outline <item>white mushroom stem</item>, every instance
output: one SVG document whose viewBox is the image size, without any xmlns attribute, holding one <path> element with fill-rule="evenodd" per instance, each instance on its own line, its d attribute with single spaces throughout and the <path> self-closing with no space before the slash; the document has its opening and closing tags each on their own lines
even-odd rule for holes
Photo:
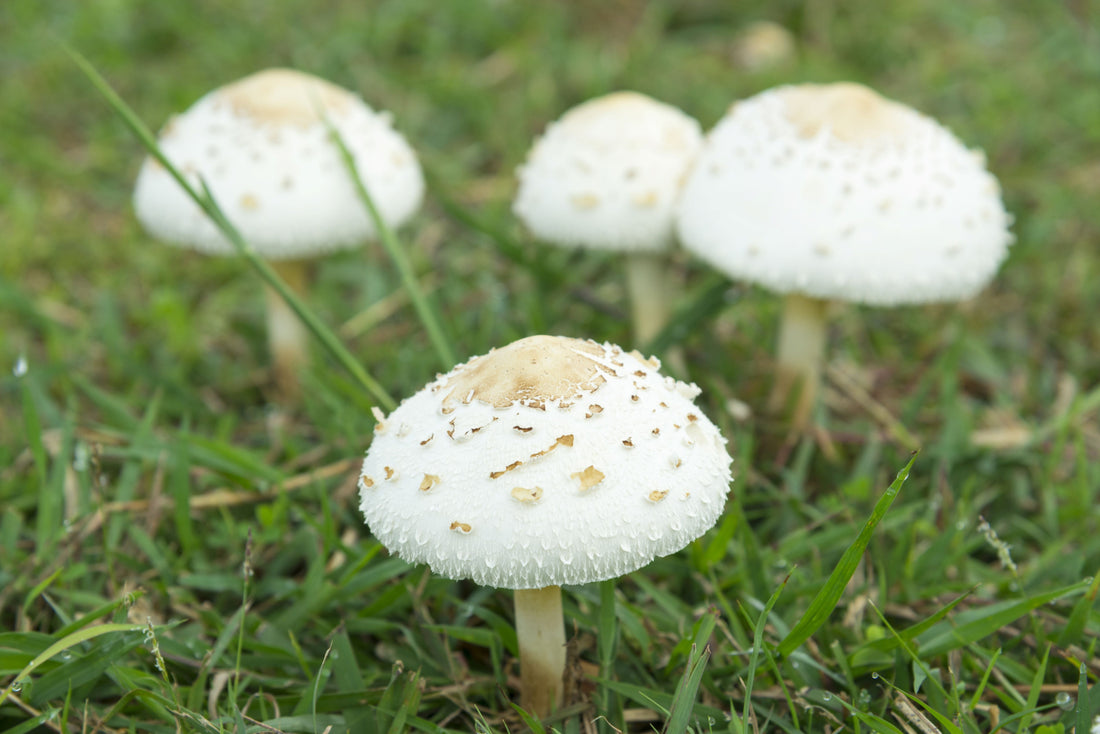
<svg viewBox="0 0 1100 734">
<path fill-rule="evenodd" d="M 296 400 L 299 394 L 299 372 L 307 360 L 308 333 L 305 326 L 279 293 L 270 286 L 265 285 L 267 305 L 267 323 L 269 347 L 273 364 L 274 379 L 281 398 L 290 401 Z M 307 260 L 282 260 L 269 263 L 279 276 L 296 294 L 305 295 L 308 279 Z"/>
<path fill-rule="evenodd" d="M 672 289 L 667 274 L 669 264 L 667 256 L 662 253 L 633 253 L 627 257 L 627 279 L 631 305 L 635 344 L 641 347 L 653 340 L 660 332 L 668 321 L 672 298 Z"/>
<path fill-rule="evenodd" d="M 776 413 L 790 410 L 792 430 L 800 431 L 806 427 L 818 394 L 825 345 L 827 301 L 795 293 L 786 295 L 779 335 L 776 381 L 769 401 L 769 408 Z"/>
<path fill-rule="evenodd" d="M 555 707 L 560 706 L 566 655 L 565 638 L 560 587 L 555 585 L 537 589 L 517 589 L 514 594 L 516 628 L 520 659 L 521 689 L 521 703 L 527 711 L 541 718 L 547 717 Z"/>
</svg>

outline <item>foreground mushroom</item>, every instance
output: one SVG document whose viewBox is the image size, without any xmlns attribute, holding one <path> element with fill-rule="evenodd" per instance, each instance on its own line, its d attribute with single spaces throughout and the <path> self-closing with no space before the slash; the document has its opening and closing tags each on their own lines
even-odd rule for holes
<svg viewBox="0 0 1100 734">
<path fill-rule="evenodd" d="M 396 228 L 417 210 L 425 187 L 415 154 L 384 113 L 376 113 L 357 96 L 324 80 L 290 69 L 265 70 L 211 92 L 165 126 L 157 142 L 164 154 L 194 185 L 204 180 L 229 220 L 258 255 L 270 261 L 289 286 L 303 294 L 307 283 L 306 260 L 339 249 L 348 249 L 378 235 L 357 193 L 325 125 L 325 116 L 347 144 L 365 184 L 385 223 Z M 162 166 L 148 156 L 138 176 L 134 197 L 136 216 L 150 233 L 164 240 L 215 255 L 235 254 L 233 247 Z M 306 335 L 298 318 L 275 291 L 268 289 L 268 331 L 276 381 L 285 395 L 297 393 L 297 370 L 305 357 Z"/>
<path fill-rule="evenodd" d="M 804 427 L 816 398 L 825 339 L 825 314 L 828 301 L 835 300 L 886 306 L 972 298 L 992 277 L 1005 257 L 1012 238 L 996 179 L 986 170 L 982 153 L 969 150 L 936 121 L 855 83 L 779 87 L 735 104 L 709 135 L 685 188 L 678 212 L 678 231 L 685 247 L 731 277 L 753 281 L 787 296 L 778 347 L 778 373 L 772 407 L 785 405 L 797 389 L 792 421 L 796 428 Z"/>
<path fill-rule="evenodd" d="M 532 149 L 518 173 L 519 185 L 513 210 L 536 237 L 549 243 L 623 252 L 627 255 L 627 273 L 636 343 L 644 346 L 660 332 L 668 318 L 672 297 L 667 276 L 667 254 L 674 241 L 673 211 L 683 180 L 701 144 L 702 135 L 699 123 L 681 111 L 636 92 L 617 92 L 582 103 L 551 124 Z"/>
<path fill-rule="evenodd" d="M 482 585 L 515 589 L 516 625 L 520 651 L 523 706 L 542 717 L 560 702 L 565 654 L 560 585 L 593 582 L 620 576 L 678 550 L 712 526 L 722 511 L 730 480 L 730 459 L 719 431 L 692 403 L 700 389 L 660 375 L 657 361 L 612 345 L 563 337 L 533 336 L 473 359 L 437 379 L 379 421 L 359 479 L 362 510 L 373 534 L 393 553 L 413 563 L 427 563 L 435 573 L 454 579 L 468 578 Z"/>
</svg>

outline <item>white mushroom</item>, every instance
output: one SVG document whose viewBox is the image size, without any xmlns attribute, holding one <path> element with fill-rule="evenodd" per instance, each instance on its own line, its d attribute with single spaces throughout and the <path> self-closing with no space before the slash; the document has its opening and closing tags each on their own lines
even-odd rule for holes
<svg viewBox="0 0 1100 734">
<path fill-rule="evenodd" d="M 699 123 L 679 110 L 635 92 L 617 92 L 582 103 L 548 126 L 518 171 L 519 186 L 513 210 L 535 236 L 550 243 L 625 252 L 627 256 L 628 284 L 631 295 L 636 341 L 646 343 L 660 331 L 667 320 L 671 297 L 667 280 L 667 253 L 674 241 L 673 213 L 683 180 L 701 144 L 702 135 Z"/>
<path fill-rule="evenodd" d="M 755 282 L 788 296 L 777 350 L 780 374 L 772 403 L 786 403 L 790 392 L 801 382 L 801 393 L 794 411 L 794 426 L 803 426 L 815 399 L 824 344 L 825 302 L 839 300 L 885 306 L 966 299 L 976 294 L 992 277 L 1007 254 L 1011 217 L 1004 209 L 997 180 L 986 170 L 982 154 L 967 149 L 955 136 L 932 119 L 855 83 L 779 87 L 735 104 L 709 135 L 685 188 L 678 212 L 678 230 L 685 247 L 730 276 Z"/>
<path fill-rule="evenodd" d="M 565 652 L 559 585 L 591 583 L 628 573 L 681 548 L 712 526 L 722 511 L 730 480 L 730 459 L 719 431 L 691 402 L 700 389 L 660 375 L 658 361 L 609 345 L 563 337 L 533 336 L 475 358 L 440 377 L 406 401 L 385 419 L 387 423 L 417 426 L 404 438 L 390 431 L 376 432 L 360 476 L 361 508 L 373 533 L 390 551 L 411 562 L 426 563 L 439 575 L 514 590 L 524 706 L 543 716 L 559 701 Z"/>
<path fill-rule="evenodd" d="M 324 122 L 325 115 L 347 144 L 367 188 L 387 224 L 397 227 L 418 209 L 425 185 L 414 151 L 393 128 L 388 113 L 376 113 L 355 94 L 315 77 L 290 69 L 271 69 L 252 75 L 207 94 L 185 112 L 169 121 L 157 141 L 165 156 L 195 184 L 205 181 L 228 218 L 258 255 L 270 261 L 292 288 L 302 293 L 308 280 L 304 260 L 338 249 L 348 249 L 376 236 L 374 225 L 358 197 Z M 133 201 L 137 217 L 149 232 L 161 239 L 211 254 L 234 254 L 233 247 L 162 166 L 150 157 L 145 160 L 138 177 Z M 296 392 L 298 366 L 304 360 L 306 336 L 298 319 L 273 289 L 268 291 L 268 328 L 277 381 L 288 393 Z"/>
</svg>

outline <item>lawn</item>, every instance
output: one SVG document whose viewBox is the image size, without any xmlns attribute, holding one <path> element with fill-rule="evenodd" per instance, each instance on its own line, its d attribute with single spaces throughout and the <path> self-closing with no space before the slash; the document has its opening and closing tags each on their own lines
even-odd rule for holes
<svg viewBox="0 0 1100 734">
<path fill-rule="evenodd" d="M 1014 220 L 1011 254 L 990 286 L 968 303 L 884 309 L 844 306 L 831 318 L 825 388 L 810 433 L 795 440 L 766 412 L 781 299 L 762 289 L 728 280 L 681 251 L 668 268 L 681 287 L 675 327 L 651 345 L 660 356 L 679 348 L 699 406 L 728 438 L 735 481 L 718 525 L 685 549 L 613 582 L 564 589 L 573 691 L 549 726 L 560 731 L 849 732 L 1085 732 L 1099 711 L 1100 558 L 1100 206 L 1100 10 L 1091 1 L 954 0 L 550 3 L 503 0 L 277 3 L 5 0 L 0 9 L 0 539 L 0 732 L 165 732 L 522 731 L 511 592 L 438 577 L 389 555 L 364 526 L 355 482 L 375 424 L 375 397 L 317 341 L 298 406 L 279 407 L 267 363 L 261 278 L 242 258 L 210 258 L 152 240 L 135 220 L 130 199 L 144 149 L 65 49 L 82 53 L 153 130 L 212 89 L 269 66 L 292 66 L 344 86 L 385 111 L 416 150 L 429 180 L 424 206 L 398 236 L 460 362 L 531 334 L 561 334 L 632 346 L 622 262 L 617 256 L 536 244 L 511 213 L 516 170 L 536 135 L 572 105 L 617 89 L 635 89 L 683 109 L 709 130 L 734 101 L 786 82 L 856 80 L 936 118 L 986 156 Z M 359 365 L 395 399 L 409 396 L 446 369 L 384 248 L 371 245 L 318 260 L 309 306 Z M 739 43 L 744 28 L 766 18 L 793 34 L 795 55 L 770 66 L 746 68 Z"/>
</svg>

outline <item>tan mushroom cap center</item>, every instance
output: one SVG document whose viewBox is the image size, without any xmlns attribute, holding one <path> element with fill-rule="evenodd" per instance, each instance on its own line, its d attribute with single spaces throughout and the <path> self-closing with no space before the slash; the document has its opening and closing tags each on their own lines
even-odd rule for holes
<svg viewBox="0 0 1100 734">
<path fill-rule="evenodd" d="M 468 403 L 476 399 L 501 409 L 518 402 L 525 404 L 539 404 L 572 400 L 582 393 L 590 393 L 604 383 L 606 374 L 613 374 L 613 370 L 600 361 L 606 357 L 603 347 L 592 342 L 571 338 L 539 335 L 525 338 L 472 360 L 454 375 L 447 385 L 450 389 L 442 403 L 445 408 L 452 402 Z"/>
<path fill-rule="evenodd" d="M 338 86 L 305 73 L 289 69 L 270 69 L 251 75 L 217 90 L 217 99 L 230 105 L 237 115 L 250 118 L 261 124 L 292 125 L 304 127 L 321 122 L 320 111 L 330 114 L 342 114 L 355 100 L 354 95 Z"/>
<path fill-rule="evenodd" d="M 671 117 L 665 112 L 667 106 L 646 95 L 632 91 L 616 91 L 587 101 L 571 109 L 562 116 L 560 124 L 575 130 L 583 130 L 597 124 L 602 120 L 615 117 L 621 120 L 629 120 L 649 117 L 664 113 L 663 117 Z M 687 149 L 694 144 L 679 124 L 664 124 L 662 131 L 662 145 L 671 150 Z"/>
<path fill-rule="evenodd" d="M 807 84 L 789 87 L 782 92 L 786 106 L 786 116 L 796 127 L 801 138 L 815 137 L 822 127 L 828 127 L 832 134 L 840 140 L 852 143 L 893 136 L 901 137 L 904 133 L 909 115 L 905 106 L 885 98 L 865 86 L 855 83 L 846 82 L 825 85 Z"/>
</svg>

